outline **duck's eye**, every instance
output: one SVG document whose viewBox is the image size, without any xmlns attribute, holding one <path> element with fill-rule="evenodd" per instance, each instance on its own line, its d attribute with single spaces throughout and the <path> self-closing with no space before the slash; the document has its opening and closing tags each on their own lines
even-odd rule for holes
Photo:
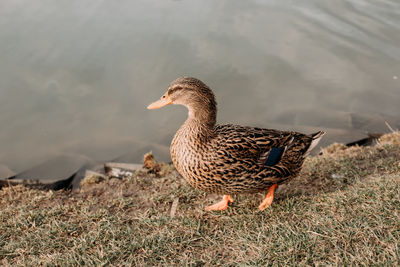
<svg viewBox="0 0 400 267">
<path fill-rule="evenodd" d="M 165 98 L 167 96 L 163 95 L 162 98 Z"/>
</svg>

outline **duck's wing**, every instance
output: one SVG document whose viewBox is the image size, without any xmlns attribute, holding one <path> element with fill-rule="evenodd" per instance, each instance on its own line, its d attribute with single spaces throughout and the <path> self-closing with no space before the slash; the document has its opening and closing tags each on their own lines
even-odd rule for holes
<svg viewBox="0 0 400 267">
<path fill-rule="evenodd" d="M 255 128 L 228 124 L 226 125 L 217 125 L 216 128 L 215 148 L 216 146 L 215 158 L 224 162 L 225 163 L 234 163 L 237 161 L 248 163 L 245 165 L 260 166 L 272 166 L 278 163 L 287 149 L 292 143 L 297 142 L 305 135 L 294 132 L 280 131 L 271 129 Z"/>
</svg>

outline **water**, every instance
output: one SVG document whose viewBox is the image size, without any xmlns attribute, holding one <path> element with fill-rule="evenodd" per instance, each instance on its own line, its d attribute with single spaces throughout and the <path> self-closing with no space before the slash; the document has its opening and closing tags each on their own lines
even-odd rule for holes
<svg viewBox="0 0 400 267">
<path fill-rule="evenodd" d="M 169 82 L 180 76 L 188 75 L 200 78 L 214 89 L 219 103 L 218 122 L 230 122 L 267 127 L 276 123 L 292 126 L 303 124 L 313 127 L 346 127 L 346 114 L 385 114 L 400 118 L 400 2 L 396 0 L 289 1 L 280 0 L 260 1 L 172 1 L 152 0 L 138 1 L 2 0 L 0 6 L 0 164 L 5 164 L 17 172 L 60 154 L 82 154 L 97 159 L 111 159 L 147 144 L 153 143 L 167 146 L 175 131 L 185 119 L 186 111 L 181 107 L 169 107 L 156 111 L 149 111 L 144 108 L 163 94 Z"/>
</svg>

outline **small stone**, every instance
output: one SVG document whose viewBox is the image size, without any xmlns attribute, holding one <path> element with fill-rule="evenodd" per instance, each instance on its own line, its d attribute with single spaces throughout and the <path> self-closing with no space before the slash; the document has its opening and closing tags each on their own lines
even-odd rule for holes
<svg viewBox="0 0 400 267">
<path fill-rule="evenodd" d="M 330 176 L 334 179 L 341 179 L 344 177 L 342 175 L 334 174 L 333 174 Z"/>
</svg>

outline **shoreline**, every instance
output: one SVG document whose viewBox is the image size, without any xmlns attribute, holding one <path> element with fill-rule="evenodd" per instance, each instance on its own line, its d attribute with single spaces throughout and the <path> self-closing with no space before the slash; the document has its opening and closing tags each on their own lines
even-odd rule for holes
<svg viewBox="0 0 400 267">
<path fill-rule="evenodd" d="M 146 147 L 116 158 L 111 161 L 97 161 L 85 156 L 79 155 L 61 155 L 19 173 L 15 173 L 5 165 L 0 165 L 0 187 L 9 184 L 18 184 L 20 183 L 50 189 L 64 189 L 62 188 L 77 189 L 80 187 L 80 181 L 85 178 L 87 171 L 93 171 L 101 174 L 105 174 L 105 165 L 108 162 L 125 163 L 137 165 L 142 163 L 132 161 L 133 158 L 137 158 L 139 153 L 142 155 L 153 150 L 146 150 Z M 350 138 L 345 139 L 352 142 L 347 143 L 346 146 L 367 146 L 374 145 L 382 134 L 359 134 L 358 139 Z M 327 133 L 327 139 L 325 135 L 320 144 L 312 151 L 311 155 L 315 155 L 337 142 L 333 142 L 332 133 Z M 164 158 L 169 155 L 169 151 L 167 147 L 165 150 L 156 149 L 155 156 L 158 160 L 158 153 L 162 154 Z M 147 145 L 147 147 L 157 148 L 159 144 Z M 309 129 L 302 129 L 304 130 L 313 131 Z"/>
</svg>

